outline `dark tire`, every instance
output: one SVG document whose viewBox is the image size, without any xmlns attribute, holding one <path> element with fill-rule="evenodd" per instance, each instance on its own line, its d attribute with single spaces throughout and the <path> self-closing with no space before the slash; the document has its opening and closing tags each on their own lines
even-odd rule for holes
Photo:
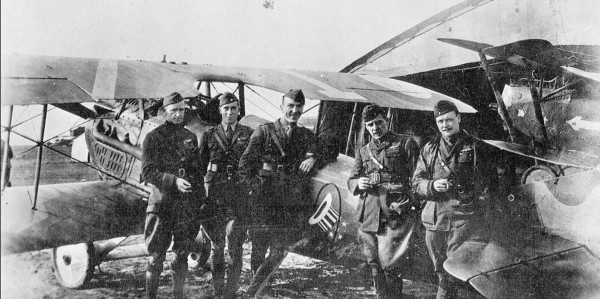
<svg viewBox="0 0 600 299">
<path fill-rule="evenodd" d="M 193 268 L 198 268 L 204 266 L 207 262 L 210 256 L 211 252 L 211 242 L 203 228 L 201 228 L 195 240 L 194 247 L 191 252 L 188 256 L 188 267 Z"/>
<path fill-rule="evenodd" d="M 78 244 L 68 245 L 55 248 L 52 249 L 52 253 L 53 271 L 56 278 L 62 286 L 73 289 L 80 288 L 86 284 L 91 278 L 93 274 L 95 265 L 94 260 L 94 247 L 92 243 L 80 243 Z"/>
<path fill-rule="evenodd" d="M 527 169 L 523 174 L 521 180 L 521 184 L 526 184 L 549 180 L 557 178 L 557 173 L 551 168 L 547 166 L 543 165 L 534 165 Z"/>
</svg>

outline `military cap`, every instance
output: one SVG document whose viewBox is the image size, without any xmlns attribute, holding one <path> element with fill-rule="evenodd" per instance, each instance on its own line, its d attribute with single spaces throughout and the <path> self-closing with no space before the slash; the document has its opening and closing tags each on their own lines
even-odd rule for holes
<svg viewBox="0 0 600 299">
<path fill-rule="evenodd" d="M 224 105 L 236 102 L 238 102 L 238 101 L 237 97 L 233 94 L 229 92 L 224 92 L 226 93 L 221 94 L 218 96 L 219 102 L 219 107 L 223 106 Z"/>
<path fill-rule="evenodd" d="M 169 95 L 163 98 L 163 107 L 165 107 L 169 105 L 178 103 L 184 100 L 184 99 L 178 92 L 174 92 Z"/>
<path fill-rule="evenodd" d="M 294 101 L 299 103 L 303 105 L 305 104 L 305 97 L 301 89 L 291 89 L 291 90 L 284 94 L 283 97 L 286 97 L 294 100 Z"/>
<path fill-rule="evenodd" d="M 459 113 L 458 110 L 457 106 L 452 102 L 447 100 L 439 100 L 434 107 L 434 117 L 437 118 L 437 117 L 453 111 L 457 114 Z"/>
<path fill-rule="evenodd" d="M 386 113 L 386 112 L 383 108 L 373 104 L 366 106 L 363 110 L 362 115 L 362 119 L 365 123 L 373 120 L 379 116 L 380 115 L 384 117 L 385 117 Z"/>
</svg>

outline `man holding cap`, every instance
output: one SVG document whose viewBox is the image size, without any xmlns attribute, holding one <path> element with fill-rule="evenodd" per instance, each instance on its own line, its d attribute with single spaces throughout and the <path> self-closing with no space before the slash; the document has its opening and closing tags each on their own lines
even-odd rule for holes
<svg viewBox="0 0 600 299">
<path fill-rule="evenodd" d="M 183 287 L 188 268 L 187 259 L 200 226 L 197 215 L 200 206 L 204 198 L 204 189 L 202 181 L 204 173 L 197 163 L 197 151 L 198 141 L 196 135 L 184 127 L 185 104 L 182 96 L 175 92 L 164 98 L 162 109 L 165 119 L 165 123 L 148 133 L 143 143 L 142 171 L 143 181 L 154 186 L 153 191 L 149 198 L 145 226 L 145 241 L 150 258 L 146 274 L 146 290 L 149 298 L 156 298 L 160 275 L 162 271 L 167 249 L 173 240 L 172 250 L 177 255 L 172 264 L 173 282 L 173 298 L 183 298 Z"/>
<path fill-rule="evenodd" d="M 490 203 L 490 192 L 497 189 L 497 170 L 489 159 L 490 155 L 484 151 L 490 148 L 460 128 L 461 117 L 455 104 L 447 100 L 441 100 L 434 106 L 434 116 L 440 133 L 424 146 L 419 158 L 413 180 L 413 188 L 416 194 L 425 197 L 427 202 L 422 212 L 421 219 L 426 229 L 426 244 L 436 272 L 439 277 L 437 298 L 457 298 L 457 288 L 443 268 L 443 264 L 466 240 L 487 240 L 487 230 L 484 218 L 486 210 Z"/>
<path fill-rule="evenodd" d="M 401 272 L 405 269 L 410 238 L 416 223 L 412 211 L 416 205 L 411 196 L 409 183 L 414 171 L 419 151 L 417 143 L 410 136 L 399 135 L 389 131 L 384 109 L 375 105 L 368 105 L 363 109 L 362 120 L 371 137 L 371 141 L 356 151 L 354 166 L 348 180 L 348 190 L 355 195 L 360 195 L 357 209 L 359 225 L 358 235 L 363 244 L 363 252 L 366 258 L 367 265 L 370 266 L 375 290 L 377 298 L 400 298 L 402 294 L 403 284 Z"/>
<path fill-rule="evenodd" d="M 317 151 L 317 138 L 309 129 L 298 127 L 297 123 L 303 112 L 305 97 L 300 89 L 294 89 L 284 94 L 281 104 L 282 117 L 274 122 L 259 126 L 251 136 L 250 143 L 240 160 L 239 169 L 240 175 L 250 188 L 250 206 L 255 228 L 251 229 L 252 248 L 251 267 L 255 274 L 247 291 L 248 295 L 255 296 L 266 283 L 268 277 L 279 265 L 286 255 L 289 245 L 299 240 L 299 234 L 305 227 L 312 211 L 312 203 L 308 195 L 310 191 L 309 182 L 315 163 L 319 158 Z M 265 252 L 270 247 L 269 255 L 265 260 Z"/>
<path fill-rule="evenodd" d="M 240 111 L 240 103 L 234 94 L 227 92 L 217 96 L 219 103 L 219 110 L 222 118 L 221 124 L 205 131 L 200 138 L 200 160 L 202 169 L 209 169 L 204 179 L 208 200 L 215 206 L 209 218 L 203 221 L 203 225 L 212 242 L 212 275 L 215 298 L 234 298 L 242 268 L 242 247 L 246 237 L 246 225 L 247 218 L 244 205 L 246 200 L 238 179 L 237 171 L 239 160 L 249 142 L 252 133 L 252 129 L 237 122 Z M 227 267 L 227 284 L 225 284 L 225 266 L 224 249 L 227 237 L 228 249 L 232 264 Z"/>
</svg>

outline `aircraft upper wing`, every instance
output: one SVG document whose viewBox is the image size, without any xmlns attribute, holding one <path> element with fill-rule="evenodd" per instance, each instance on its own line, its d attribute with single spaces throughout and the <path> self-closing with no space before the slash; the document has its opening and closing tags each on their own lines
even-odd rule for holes
<svg viewBox="0 0 600 299">
<path fill-rule="evenodd" d="M 397 77 L 480 61 L 477 55 L 449 44 L 438 41 L 439 38 L 475 41 L 483 45 L 503 45 L 518 41 L 532 39 L 542 39 L 578 56 L 578 45 L 600 45 L 600 31 L 594 23 L 597 18 L 596 1 L 584 0 L 575 3 L 565 0 L 535 0 L 520 1 L 498 0 L 466 0 L 441 12 L 394 37 L 344 68 L 341 72 L 375 74 L 386 77 Z M 590 49 L 582 49 L 585 53 Z"/>
<path fill-rule="evenodd" d="M 472 107 L 448 96 L 402 81 L 375 76 L 330 72 L 200 65 L 176 64 L 153 62 L 57 57 L 17 55 L 5 59 L 2 68 L 2 79 L 7 88 L 3 88 L 2 105 L 15 105 L 76 102 L 110 99 L 145 98 L 160 98 L 174 91 L 178 91 L 185 97 L 197 96 L 198 92 L 194 86 L 197 81 L 213 81 L 249 84 L 283 92 L 300 87 L 308 98 L 321 100 L 374 103 L 384 107 L 418 110 L 432 110 L 435 103 L 442 99 L 454 101 L 461 112 L 472 113 L 477 112 Z"/>
</svg>

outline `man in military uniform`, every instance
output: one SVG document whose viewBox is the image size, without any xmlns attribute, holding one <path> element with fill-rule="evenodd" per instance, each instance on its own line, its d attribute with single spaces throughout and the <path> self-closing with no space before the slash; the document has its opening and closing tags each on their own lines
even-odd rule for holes
<svg viewBox="0 0 600 299">
<path fill-rule="evenodd" d="M 253 225 L 259 227 L 251 230 L 252 250 L 251 265 L 255 274 L 247 291 L 248 295 L 253 296 L 260 292 L 272 271 L 276 269 L 287 254 L 288 246 L 298 241 L 301 232 L 305 227 L 311 212 L 312 204 L 308 195 L 310 191 L 309 182 L 313 168 L 318 159 L 316 136 L 308 129 L 296 125 L 303 112 L 305 98 L 301 90 L 295 89 L 284 94 L 281 105 L 282 117 L 274 122 L 259 126 L 251 136 L 250 143 L 240 160 L 239 169 L 241 177 L 250 187 L 250 207 L 252 211 Z M 266 251 L 270 247 L 269 257 L 264 258 Z"/>
<path fill-rule="evenodd" d="M 387 111 L 375 105 L 369 105 L 364 108 L 362 118 L 365 126 L 371 137 L 371 141 L 356 152 L 354 165 L 348 181 L 348 189 L 355 195 L 360 195 L 357 209 L 359 225 L 358 235 L 363 244 L 363 252 L 366 257 L 367 265 L 370 266 L 376 294 L 378 298 L 398 298 L 402 296 L 403 283 L 401 275 L 407 256 L 409 242 L 416 223 L 410 209 L 415 206 L 411 196 L 409 183 L 415 168 L 419 150 L 417 143 L 409 136 L 395 134 L 388 130 L 388 125 L 384 116 Z"/>
<path fill-rule="evenodd" d="M 239 159 L 248 145 L 252 133 L 252 129 L 237 122 L 240 111 L 239 100 L 231 93 L 227 92 L 218 96 L 220 113 L 222 117 L 221 124 L 204 132 L 200 139 L 200 155 L 201 167 L 209 170 L 204 180 L 208 198 L 214 205 L 213 214 L 206 220 L 202 222 L 212 242 L 212 275 L 215 297 L 234 298 L 242 268 L 242 247 L 246 237 L 246 220 L 244 192 L 241 191 L 237 174 L 236 175 Z M 225 267 L 224 251 L 226 237 L 231 263 L 227 268 L 227 284 L 224 283 Z"/>
<path fill-rule="evenodd" d="M 197 213 L 204 198 L 204 189 L 202 179 L 204 172 L 196 165 L 198 140 L 195 134 L 188 130 L 184 126 L 185 103 L 180 93 L 173 93 L 163 99 L 163 104 L 162 108 L 166 122 L 147 134 L 143 144 L 142 174 L 144 181 L 154 186 L 153 191 L 149 199 L 145 227 L 145 241 L 148 251 L 151 256 L 146 273 L 146 288 L 149 298 L 156 298 L 160 276 L 168 247 L 173 239 L 173 251 L 177 256 L 172 264 L 173 282 L 173 297 L 178 298 L 183 298 L 183 287 L 188 268 L 187 259 L 192 244 L 199 230 L 199 225 Z"/>
<path fill-rule="evenodd" d="M 426 229 L 426 244 L 436 272 L 439 278 L 437 298 L 456 298 L 457 288 L 443 268 L 443 263 L 467 240 L 487 240 L 487 231 L 484 217 L 490 201 L 490 192 L 497 188 L 497 170 L 491 163 L 484 144 L 460 128 L 461 117 L 455 104 L 446 100 L 441 100 L 434 106 L 434 115 L 440 133 L 424 146 L 419 158 L 413 180 L 413 188 L 416 194 L 424 197 L 427 201 L 421 215 L 422 221 Z"/>
</svg>

